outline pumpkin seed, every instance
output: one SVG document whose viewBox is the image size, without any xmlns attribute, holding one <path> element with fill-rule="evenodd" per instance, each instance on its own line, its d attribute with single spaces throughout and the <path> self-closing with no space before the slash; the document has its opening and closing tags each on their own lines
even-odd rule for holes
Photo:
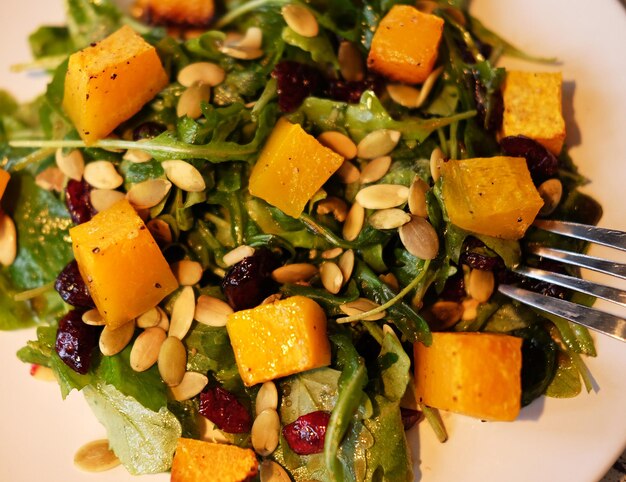
<svg viewBox="0 0 626 482">
<path fill-rule="evenodd" d="M 336 172 L 335 174 L 339 177 L 340 181 L 345 184 L 350 184 L 358 181 L 360 177 L 360 171 L 352 162 L 345 160 Z"/>
<path fill-rule="evenodd" d="M 362 205 L 357 202 L 355 202 L 350 209 L 346 218 L 342 231 L 343 237 L 348 241 L 352 241 L 356 239 L 361 231 L 364 223 L 365 211 Z"/>
<path fill-rule="evenodd" d="M 167 177 L 172 183 L 181 189 L 188 192 L 198 192 L 202 191 L 207 187 L 201 173 L 191 164 L 182 160 L 168 160 L 161 163 Z"/>
<path fill-rule="evenodd" d="M 382 156 L 374 159 L 369 162 L 363 169 L 360 176 L 360 181 L 362 184 L 375 182 L 379 180 L 386 175 L 391 165 L 392 160 L 390 156 Z"/>
<path fill-rule="evenodd" d="M 255 452 L 262 456 L 269 456 L 278 446 L 280 430 L 280 420 L 277 411 L 274 409 L 268 408 L 259 413 L 255 419 L 251 429 L 251 441 Z"/>
<path fill-rule="evenodd" d="M 407 223 L 411 220 L 411 215 L 400 209 L 394 208 L 377 211 L 369 217 L 368 221 L 375 229 L 384 230 L 398 228 Z"/>
<path fill-rule="evenodd" d="M 484 302 L 488 301 L 492 294 L 494 289 L 495 283 L 493 272 L 480 270 L 476 269 L 472 269 L 468 277 L 468 282 L 467 291 L 469 296 L 480 302 Z"/>
<path fill-rule="evenodd" d="M 357 316 L 377 308 L 381 306 L 376 303 L 366 298 L 358 298 L 357 300 L 344 304 L 340 305 L 340 310 L 348 316 Z M 373 321 L 381 319 L 386 316 L 386 310 L 369 316 L 365 320 Z M 336 321 L 341 324 L 342 318 L 340 318 Z"/>
<path fill-rule="evenodd" d="M 339 222 L 343 222 L 346 218 L 348 212 L 348 208 L 346 203 L 343 199 L 336 197 L 331 196 L 318 202 L 316 210 L 317 210 L 317 213 L 322 215 L 332 213 L 334 218 Z"/>
<path fill-rule="evenodd" d="M 152 327 L 144 330 L 135 340 L 132 347 L 130 355 L 130 365 L 133 370 L 137 372 L 142 372 L 153 366 L 157 361 L 160 349 L 167 336 L 165 331 L 161 328 L 157 327 Z"/>
<path fill-rule="evenodd" d="M 332 294 L 337 294 L 340 290 L 343 285 L 343 274 L 338 265 L 332 262 L 323 262 L 320 267 L 320 277 L 324 288 Z"/>
<path fill-rule="evenodd" d="M 384 156 L 392 152 L 398 143 L 401 137 L 401 133 L 398 131 L 387 129 L 381 129 L 370 132 L 362 139 L 357 146 L 357 154 L 359 158 L 366 159 L 373 159 Z"/>
<path fill-rule="evenodd" d="M 152 159 L 152 155 L 144 150 L 138 149 L 128 149 L 124 155 L 123 159 L 133 163 L 144 163 L 149 161 Z"/>
<path fill-rule="evenodd" d="M 188 286 L 184 286 L 179 295 L 174 302 L 172 312 L 170 325 L 168 333 L 170 337 L 175 337 L 181 340 L 185 337 L 193 321 L 195 309 L 195 295 L 192 287 Z"/>
<path fill-rule="evenodd" d="M 409 189 L 408 203 L 411 214 L 421 217 L 426 218 L 428 217 L 426 198 L 426 193 L 428 192 L 429 188 L 428 184 L 422 180 L 419 176 L 416 175 L 413 180 Z"/>
<path fill-rule="evenodd" d="M 148 328 L 157 327 L 161 321 L 161 311 L 159 311 L 158 307 L 154 307 L 145 312 L 138 317 L 137 316 L 136 323 L 137 327 L 142 328 Z"/>
<path fill-rule="evenodd" d="M 264 52 L 261 48 L 262 46 L 263 34 L 261 29 L 257 27 L 251 27 L 247 29 L 246 34 L 242 37 L 238 34 L 229 36 L 227 34 L 227 40 L 220 50 L 225 55 L 242 60 L 249 60 L 256 59 L 263 56 Z"/>
<path fill-rule="evenodd" d="M 338 131 L 325 131 L 317 139 L 321 144 L 341 155 L 346 159 L 353 159 L 357 153 L 357 146 L 349 137 Z"/>
<path fill-rule="evenodd" d="M 470 321 L 476 319 L 478 312 L 478 308 L 480 304 L 478 300 L 471 298 L 463 300 L 462 304 L 463 312 L 461 319 L 465 321 Z"/>
<path fill-rule="evenodd" d="M 400 239 L 408 252 L 421 259 L 428 260 L 434 259 L 437 255 L 439 250 L 439 241 L 437 233 L 430 223 L 426 219 L 413 215 L 411 221 L 399 228 L 399 233 Z"/>
<path fill-rule="evenodd" d="M 338 51 L 338 60 L 342 76 L 346 81 L 353 82 L 359 82 L 363 80 L 365 76 L 365 71 L 363 59 L 360 51 L 356 45 L 349 41 L 342 41 L 339 46 Z"/>
<path fill-rule="evenodd" d="M 103 160 L 91 162 L 85 166 L 83 176 L 86 182 L 97 189 L 108 189 L 112 190 L 117 188 L 123 184 L 123 178 L 119 175 L 114 166 L 111 162 Z"/>
<path fill-rule="evenodd" d="M 281 284 L 304 282 L 309 280 L 318 273 L 318 268 L 314 265 L 307 263 L 294 263 L 277 268 L 272 273 L 272 278 L 277 282 Z"/>
<path fill-rule="evenodd" d="M 285 470 L 277 463 L 271 460 L 266 459 L 262 461 L 259 468 L 260 480 L 262 482 L 291 482 L 291 479 Z"/>
<path fill-rule="evenodd" d="M 216 64 L 208 62 L 196 62 L 187 65 L 178 73 L 177 80 L 180 84 L 186 87 L 189 87 L 197 83 L 206 84 L 210 86 L 217 86 L 223 82 L 226 74 L 223 68 Z"/>
<path fill-rule="evenodd" d="M 299 35 L 310 38 L 318 36 L 319 30 L 319 25 L 313 13 L 307 8 L 303 6 L 294 4 L 289 4 L 284 6 L 281 10 L 282 15 L 285 21 L 290 28 Z"/>
<path fill-rule="evenodd" d="M 379 275 L 379 279 L 392 289 L 393 291 L 397 293 L 400 289 L 399 283 L 397 278 L 394 274 L 390 272 L 391 273 L 383 274 Z"/>
<path fill-rule="evenodd" d="M 255 412 L 257 416 L 266 409 L 277 410 L 278 404 L 278 394 L 276 386 L 273 381 L 265 381 L 262 385 L 257 394 L 255 402 Z"/>
<path fill-rule="evenodd" d="M 97 309 L 94 308 L 84 312 L 81 318 L 84 323 L 88 325 L 95 326 L 102 326 L 106 325 L 106 322 Z"/>
<path fill-rule="evenodd" d="M 196 423 L 198 427 L 199 434 L 199 438 L 202 440 L 215 443 L 230 443 L 224 432 L 218 429 L 213 422 L 209 420 L 205 417 L 199 414 L 196 419 Z"/>
<path fill-rule="evenodd" d="M 90 442 L 80 447 L 74 456 L 74 464 L 80 469 L 89 472 L 100 472 L 112 469 L 118 466 L 121 462 L 110 448 L 109 441 L 105 439 L 101 439 Z"/>
<path fill-rule="evenodd" d="M 184 401 L 192 398 L 201 393 L 208 383 L 208 378 L 204 374 L 191 371 L 186 371 L 179 385 L 170 388 L 173 398 L 178 401 Z"/>
<path fill-rule="evenodd" d="M 538 213 L 542 216 L 546 216 L 552 213 L 556 208 L 560 202 L 562 197 L 563 189 L 562 183 L 559 179 L 553 178 L 555 179 L 549 179 L 543 182 L 538 188 L 539 195 L 540 195 L 544 202 L 543 206 Z"/>
<path fill-rule="evenodd" d="M 132 320 L 114 329 L 113 329 L 108 325 L 106 325 L 100 335 L 99 342 L 99 347 L 102 354 L 106 356 L 113 356 L 120 352 L 126 347 L 133 337 L 135 330 L 135 320 Z"/>
<path fill-rule="evenodd" d="M 174 387 L 180 384 L 185 375 L 186 369 L 187 355 L 185 347 L 180 339 L 175 336 L 168 336 L 161 345 L 157 362 L 159 372 L 165 384 L 170 387 Z"/>
<path fill-rule="evenodd" d="M 30 373 L 33 378 L 40 381 L 57 381 L 54 371 L 50 368 L 42 365 L 34 364 L 30 368 Z"/>
<path fill-rule="evenodd" d="M 429 312 L 432 316 L 429 321 L 431 322 L 429 324 L 433 330 L 444 330 L 450 328 L 459 321 L 460 321 L 463 314 L 463 308 L 461 304 L 453 301 L 436 301 L 427 311 L 427 317 Z"/>
<path fill-rule="evenodd" d="M 121 200 L 125 198 L 124 193 L 115 190 L 107 189 L 92 189 L 90 193 L 90 201 L 93 208 L 98 212 L 104 211 L 115 204 Z"/>
<path fill-rule="evenodd" d="M 233 313 L 233 309 L 225 302 L 217 298 L 205 295 L 201 295 L 197 301 L 194 314 L 194 319 L 199 322 L 206 325 L 216 327 L 221 327 L 226 326 L 229 315 Z"/>
<path fill-rule="evenodd" d="M 160 316 L 160 320 L 158 326 L 163 329 L 167 332 L 169 331 L 170 322 L 167 314 L 164 310 L 159 307 L 156 308 L 159 312 Z"/>
<path fill-rule="evenodd" d="M 246 245 L 242 245 L 226 253 L 223 257 L 223 261 L 226 266 L 233 266 L 241 261 L 246 258 L 254 255 L 256 249 Z"/>
<path fill-rule="evenodd" d="M 172 270 L 180 285 L 185 286 L 192 286 L 198 283 L 202 277 L 203 273 L 202 265 L 198 262 L 190 260 L 182 260 L 172 265 Z"/>
<path fill-rule="evenodd" d="M 421 89 L 402 84 L 388 84 L 386 87 L 389 94 L 393 101 L 401 105 L 410 109 L 419 108 L 424 102 L 432 90 L 436 81 L 443 69 L 441 67 L 432 71 L 431 73 L 424 82 Z"/>
<path fill-rule="evenodd" d="M 146 225 L 148 229 L 157 242 L 161 241 L 162 243 L 167 244 L 171 243 L 173 238 L 169 224 L 164 221 L 160 219 L 151 219 Z"/>
<path fill-rule="evenodd" d="M 283 298 L 281 293 L 276 293 L 269 296 L 262 301 L 260 305 L 271 304 Z"/>
<path fill-rule="evenodd" d="M 73 150 L 66 154 L 62 151 L 64 150 L 60 148 L 56 150 L 55 158 L 56 164 L 63 174 L 72 180 L 79 181 L 83 178 L 85 167 L 84 159 L 82 153 L 78 150 Z"/>
<path fill-rule="evenodd" d="M 354 267 L 355 258 L 353 250 L 349 249 L 342 254 L 338 261 L 338 265 L 342 273 L 343 279 L 343 283 L 346 284 L 350 278 Z"/>
<path fill-rule="evenodd" d="M 362 206 L 367 209 L 386 209 L 395 207 L 405 203 L 408 199 L 409 189 L 405 186 L 394 184 L 376 184 L 364 188 L 359 191 L 356 196 L 356 201 Z"/>
<path fill-rule="evenodd" d="M 441 174 L 440 169 L 441 171 L 441 164 L 445 159 L 443 151 L 437 146 L 431 153 L 430 162 L 430 171 L 434 182 L 437 182 L 439 179 Z"/>
<path fill-rule="evenodd" d="M 47 191 L 53 191 L 62 192 L 65 182 L 65 176 L 61 170 L 57 167 L 49 167 L 40 172 L 35 178 L 35 184 L 39 187 Z"/>
<path fill-rule="evenodd" d="M 17 253 L 17 234 L 15 224 L 11 217 L 6 213 L 0 211 L 0 263 L 4 266 L 10 266 L 15 260 Z"/>
<path fill-rule="evenodd" d="M 201 106 L 202 102 L 210 102 L 211 86 L 204 84 L 195 84 L 183 91 L 178 100 L 176 111 L 178 117 L 182 117 L 186 116 L 192 119 L 198 119 L 202 114 Z"/>
<path fill-rule="evenodd" d="M 150 179 L 133 185 L 126 195 L 127 200 L 137 209 L 148 209 L 155 206 L 161 202 L 170 191 L 172 183 L 163 179 Z"/>
<path fill-rule="evenodd" d="M 338 248 L 333 248 L 326 250 L 321 253 L 321 257 L 324 259 L 332 259 L 336 258 L 342 254 L 343 250 L 342 248 L 336 247 Z"/>
<path fill-rule="evenodd" d="M 260 58 L 264 55 L 264 51 L 260 49 L 252 49 L 248 48 L 232 47 L 224 45 L 219 49 L 222 53 L 230 57 L 241 60 L 252 60 Z"/>
</svg>

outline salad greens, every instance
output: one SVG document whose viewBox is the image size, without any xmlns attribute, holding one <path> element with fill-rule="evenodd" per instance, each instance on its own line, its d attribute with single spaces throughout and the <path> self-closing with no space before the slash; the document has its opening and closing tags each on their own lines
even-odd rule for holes
<svg viewBox="0 0 626 482">
<path fill-rule="evenodd" d="M 29 37 L 34 61 L 20 67 L 49 69 L 52 78 L 45 93 L 29 104 L 20 105 L 6 92 L 0 92 L 0 160 L 11 178 L 1 206 L 14 221 L 18 235 L 16 261 L 0 270 L 0 329 L 10 330 L 37 325 L 36 338 L 17 353 L 22 361 L 51 368 L 65 397 L 73 390 L 81 390 L 99 421 L 106 427 L 112 449 L 132 475 L 168 471 L 179 436 L 200 437 L 196 419 L 201 414 L 198 399 L 175 401 L 155 366 L 141 373 L 131 369 L 130 346 L 113 356 L 96 355 L 87 373 L 77 373 L 61 359 L 55 347 L 59 320 L 71 309 L 53 289 L 56 277 L 73 258 L 68 231 L 72 225 L 63 185 L 60 192 L 38 182 L 43 171 L 54 166 L 56 149 L 80 149 L 86 161 L 110 160 L 124 179 L 121 193 L 144 181 L 167 178 L 161 162 L 173 159 L 186 160 L 200 172 L 207 188 L 189 193 L 176 186 L 144 215 L 166 226 L 170 236 L 161 246 L 169 263 L 185 259 L 199 262 L 205 275 L 194 287 L 196 293 L 226 299 L 220 285 L 229 268 L 223 256 L 240 245 L 269 249 L 281 264 L 310 263 L 319 267 L 329 249 L 354 250 L 354 269 L 338 293 L 330 293 L 316 276 L 307 283 L 282 283 L 275 291 L 283 297 L 301 295 L 316 301 L 327 313 L 332 364 L 276 380 L 282 427 L 313 411 L 330 413 L 322 452 L 298 456 L 283 435 L 271 458 L 286 468 L 295 480 L 346 481 L 413 480 L 411 453 L 406 439 L 404 410 L 418 408 L 407 394 L 412 393 L 412 343 L 431 344 L 432 306 L 440 299 L 462 303 L 468 255 L 489 263 L 501 278 L 523 260 L 526 243 L 538 243 L 583 251 L 587 246 L 530 228 L 521 242 L 470 233 L 450 223 L 443 200 L 441 182 L 432 178 L 429 159 L 436 147 L 449 159 L 495 156 L 502 152 L 495 135 L 504 69 L 495 66 L 500 54 L 543 62 L 552 61 L 523 53 L 469 15 L 466 0 L 430 2 L 434 14 L 446 20 L 438 62 L 444 68 L 423 105 L 413 110 L 395 103 L 383 89 L 384 80 L 371 73 L 362 83 L 341 81 L 337 45 L 340 40 L 351 41 L 363 57 L 368 52 L 378 21 L 400 0 L 313 0 L 307 3 L 321 28 L 317 37 L 303 37 L 285 24 L 280 10 L 289 0 L 225 1 L 225 13 L 206 31 L 187 39 L 170 37 L 165 27 L 145 25 L 125 15 L 109 0 L 66 0 L 67 26 L 42 26 Z M 278 119 L 283 115 L 315 136 L 330 130 L 345 134 L 357 143 L 375 129 L 392 129 L 402 134 L 388 171 L 374 183 L 410 186 L 417 175 L 430 186 L 426 198 L 429 219 L 442 246 L 434 260 L 421 260 L 409 252 L 399 238 L 397 229 L 379 230 L 367 224 L 354 240 L 343 239 L 341 219 L 317 211 L 316 203 L 334 196 L 350 206 L 360 188 L 359 180 L 345 185 L 332 176 L 297 220 L 248 192 L 249 175 Z M 116 129 L 116 135 L 86 147 L 61 106 L 68 56 L 128 23 L 155 46 L 172 82 L 139 112 Z M 474 317 L 460 319 L 445 329 L 509 334 L 523 338 L 522 405 L 540 396 L 571 397 L 592 386 L 581 355 L 596 356 L 592 339 L 585 329 L 528 308 L 497 294 L 479 306 Z M 259 387 L 244 387 L 226 329 L 195 322 L 185 339 L 187 370 L 208 375 L 210 388 L 218 386 L 234 394 L 247 409 L 253 408 Z M 202 60 L 216 63 L 227 73 L 223 82 L 213 88 L 210 102 L 202 102 L 199 119 L 176 115 L 177 100 L 185 89 L 175 79 L 183 67 Z M 565 192 L 552 217 L 594 224 L 602 212 L 596 202 L 576 189 L 586 182 L 563 151 L 558 174 Z M 276 67 L 284 61 L 314 69 L 330 87 L 312 90 L 292 112 L 281 112 L 280 101 L 286 94 Z M 220 51 L 229 30 L 244 33 L 252 26 L 263 31 L 263 57 L 254 61 L 229 57 Z M 348 319 L 342 307 L 363 297 L 379 307 Z M 435 409 L 419 407 L 442 440 L 447 436 Z M 135 149 L 152 156 L 146 163 L 132 162 L 125 154 Z M 232 443 L 250 447 L 250 436 L 223 434 Z M 357 100 L 336 95 L 338 87 L 359 93 Z M 175 295 L 163 300 L 162 309 L 171 314 Z M 384 311 L 384 321 L 367 318 Z"/>
</svg>

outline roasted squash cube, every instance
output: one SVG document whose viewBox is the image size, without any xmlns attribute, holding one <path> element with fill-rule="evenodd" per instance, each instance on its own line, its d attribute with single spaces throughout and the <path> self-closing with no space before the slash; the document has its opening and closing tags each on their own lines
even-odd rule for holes
<svg viewBox="0 0 626 482">
<path fill-rule="evenodd" d="M 0 199 L 3 199 L 2 198 L 7 186 L 10 179 L 10 174 L 6 171 L 2 169 L 0 169 Z"/>
<path fill-rule="evenodd" d="M 432 345 L 427 347 L 420 343 L 414 343 L 416 397 L 418 402 L 436 408 L 456 412 L 486 420 L 512 421 L 519 415 L 521 401 L 521 368 L 522 360 L 521 351 L 522 339 L 502 334 L 441 332 L 432 334 Z"/>
<path fill-rule="evenodd" d="M 109 208 L 99 213 L 89 221 L 70 229 L 73 250 L 81 274 L 97 307 L 107 324 L 114 328 L 120 326 L 157 305 L 166 296 L 175 290 L 178 284 L 167 262 L 149 231 L 128 201 L 122 200 Z"/>
<path fill-rule="evenodd" d="M 478 158 L 463 160 L 451 160 L 441 164 L 443 198 L 448 215 L 452 223 L 470 232 L 508 239 L 520 239 L 531 224 L 544 204 L 532 181 L 525 159 L 521 158 L 499 156 L 490 158 Z"/>
<path fill-rule="evenodd" d="M 523 135 L 533 139 L 545 147 L 554 154 L 557 155 L 561 152 L 566 133 L 565 122 L 562 115 L 562 73 L 545 73 L 510 71 L 507 74 L 503 89 L 504 112 L 501 133 L 501 137 Z"/>
<path fill-rule="evenodd" d="M 395 5 L 380 22 L 373 37 L 367 62 L 370 69 L 392 80 L 412 84 L 423 83 L 432 71 L 438 55 L 438 48 L 442 36 L 444 21 L 435 15 L 423 13 L 411 6 L 405 5 Z"/>
<path fill-rule="evenodd" d="M 305 132 L 299 124 L 293 124 L 283 118 L 278 122 L 266 143 L 252 172 L 249 183 L 249 190 L 251 194 L 263 199 L 289 215 L 297 218 L 302 212 L 308 201 L 343 163 L 343 157 L 320 143 L 312 136 Z"/>
<path fill-rule="evenodd" d="M 138 0 L 137 5 L 140 16 L 149 23 L 157 25 L 198 26 L 207 26 L 213 17 L 215 8 L 214 0 Z"/>
<path fill-rule="evenodd" d="M 243 482 L 257 475 L 258 471 L 258 461 L 255 454 L 252 450 L 230 445 L 208 442 L 185 438 L 179 438 L 171 470 L 171 482 L 205 482 L 209 480 L 217 482 Z"/>
<path fill-rule="evenodd" d="M 145 41 L 127 25 L 103 40 L 70 56 L 65 80 L 63 106 L 85 143 L 90 144 L 108 135 L 121 123 L 134 115 L 163 88 L 168 84 L 168 77 L 160 61 L 155 48 Z"/>
<path fill-rule="evenodd" d="M 244 382 L 248 386 L 277 378 L 328 365 L 330 361 L 330 346 L 326 331 L 326 317 L 322 308 L 313 300 L 300 296 L 295 296 L 289 298 L 231 314 L 228 319 L 227 328 L 234 351 L 240 375 Z"/>
</svg>

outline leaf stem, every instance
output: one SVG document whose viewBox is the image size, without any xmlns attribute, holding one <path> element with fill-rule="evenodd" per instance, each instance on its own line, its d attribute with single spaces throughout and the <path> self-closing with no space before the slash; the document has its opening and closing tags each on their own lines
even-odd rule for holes
<svg viewBox="0 0 626 482">
<path fill-rule="evenodd" d="M 27 301 L 32 299 L 53 289 L 54 285 L 54 281 L 41 286 L 21 292 L 14 295 L 14 300 L 19 302 L 22 301 Z"/>
<path fill-rule="evenodd" d="M 215 29 L 221 29 L 242 15 L 265 5 L 269 5 L 273 4 L 280 5 L 288 3 L 289 0 L 254 0 L 245 3 L 241 6 L 232 10 L 222 17 L 215 25 Z"/>
</svg>

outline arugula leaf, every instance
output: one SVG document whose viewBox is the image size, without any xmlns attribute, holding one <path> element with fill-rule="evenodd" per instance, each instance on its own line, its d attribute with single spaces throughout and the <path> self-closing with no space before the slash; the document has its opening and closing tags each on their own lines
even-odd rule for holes
<svg viewBox="0 0 626 482">
<path fill-rule="evenodd" d="M 92 43 L 100 40 L 121 26 L 121 14 L 117 8 L 108 0 L 101 0 L 97 1 L 89 0 L 65 0 L 67 15 L 67 22 L 69 34 L 71 38 L 74 50 L 77 50 L 87 46 Z"/>
<path fill-rule="evenodd" d="M 332 45 L 329 40 L 325 35 L 321 34 L 314 37 L 305 37 L 298 34 L 289 27 L 285 27 L 282 32 L 281 38 L 288 44 L 309 53 L 313 61 L 323 65 L 331 65 L 335 70 L 339 70 L 339 63 Z"/>
<path fill-rule="evenodd" d="M 559 351 L 557 358 L 557 368 L 553 379 L 546 389 L 545 396 L 556 398 L 572 398 L 580 394 L 582 387 L 579 370 L 576 364 L 567 352 Z"/>
<path fill-rule="evenodd" d="M 67 27 L 55 26 L 40 26 L 37 30 L 30 34 L 28 39 L 33 57 L 37 59 L 48 56 L 53 56 L 67 54 L 73 51 L 74 46 Z"/>
</svg>

